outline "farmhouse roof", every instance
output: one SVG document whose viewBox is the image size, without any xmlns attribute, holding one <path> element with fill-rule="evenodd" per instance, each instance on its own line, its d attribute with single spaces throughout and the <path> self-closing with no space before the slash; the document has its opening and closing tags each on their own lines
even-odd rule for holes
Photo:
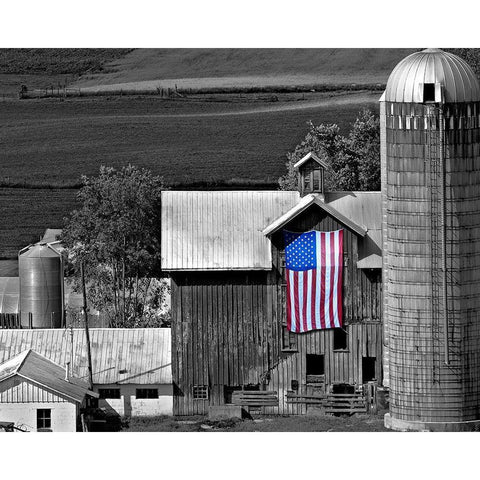
<svg viewBox="0 0 480 480">
<path fill-rule="evenodd" d="M 172 383 L 171 362 L 171 337 L 169 328 L 143 328 L 123 329 L 91 328 L 90 332 L 93 375 L 93 384 L 168 384 Z M 71 362 L 70 367 L 73 376 L 84 380 L 88 379 L 88 366 L 85 333 L 84 329 L 73 329 L 73 360 L 72 362 L 72 341 L 69 329 L 52 329 L 14 330 L 0 329 L 0 363 L 31 348 L 52 362 L 61 365 Z"/>
<path fill-rule="evenodd" d="M 283 227 L 300 214 L 312 205 L 316 205 L 358 235 L 365 236 L 366 232 L 366 228 L 347 217 L 328 204 L 324 202 L 318 194 L 309 194 L 302 198 L 299 203 L 287 212 L 278 218 L 263 230 L 263 235 L 271 235 Z"/>
<path fill-rule="evenodd" d="M 89 390 L 87 384 L 76 379 L 69 381 L 65 380 L 66 371 L 63 367 L 53 362 L 42 355 L 29 348 L 15 355 L 0 365 L 0 382 L 5 380 L 14 376 L 18 376 L 30 381 L 40 386 L 77 402 L 81 403 L 86 395 L 98 397 L 98 394 Z"/>
<path fill-rule="evenodd" d="M 161 253 L 163 270 L 268 270 L 272 268 L 271 248 L 270 241 L 261 234 L 264 227 L 296 205 L 300 197 L 298 192 L 288 191 L 164 191 L 162 195 Z"/>
<path fill-rule="evenodd" d="M 11 314 L 19 312 L 19 277 L 0 277 L 0 313 Z"/>
</svg>

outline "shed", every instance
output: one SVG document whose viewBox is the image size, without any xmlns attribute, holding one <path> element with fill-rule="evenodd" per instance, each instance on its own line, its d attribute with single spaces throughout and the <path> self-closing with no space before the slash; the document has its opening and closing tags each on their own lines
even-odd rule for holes
<svg viewBox="0 0 480 480">
<path fill-rule="evenodd" d="M 66 369 L 29 348 L 17 354 L 0 364 L 0 420 L 13 422 L 18 426 L 29 431 L 47 431 L 70 432 L 75 431 L 80 407 L 85 405 L 87 396 L 98 397 L 96 393 L 89 390 L 87 384 L 81 380 L 70 377 Z"/>
<path fill-rule="evenodd" d="M 123 416 L 148 416 L 172 414 L 172 408 L 171 337 L 169 328 L 142 328 L 124 329 L 90 328 L 90 334 L 94 391 L 100 395 L 99 406 L 112 410 Z M 32 349 L 59 365 L 69 364 L 71 375 L 84 380 L 88 380 L 88 367 L 86 341 L 84 329 L 6 329 L 0 331 L 0 363 L 27 349 Z"/>
</svg>

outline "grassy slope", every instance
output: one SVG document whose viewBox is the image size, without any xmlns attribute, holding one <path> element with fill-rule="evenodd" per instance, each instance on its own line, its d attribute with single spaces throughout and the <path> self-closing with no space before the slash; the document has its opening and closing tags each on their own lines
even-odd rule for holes
<svg viewBox="0 0 480 480">
<path fill-rule="evenodd" d="M 197 79 L 188 87 L 211 84 L 214 79 L 225 78 L 254 77 L 257 85 L 270 84 L 273 80 L 277 85 L 303 83 L 385 83 L 389 74 L 398 61 L 415 50 L 409 49 L 330 49 L 136 49 L 123 57 L 106 65 L 111 72 L 85 76 L 78 82 L 78 86 L 92 86 L 166 79 L 176 79 L 182 86 L 186 85 L 179 79 Z M 197 80 L 209 78 L 207 83 Z"/>
<path fill-rule="evenodd" d="M 305 135 L 308 121 L 337 123 L 345 131 L 363 106 L 377 107 L 378 93 L 371 95 L 354 95 L 341 97 L 342 105 L 327 105 L 305 108 L 313 100 L 276 102 L 199 102 L 165 101 L 152 97 L 131 98 L 123 97 L 57 100 L 3 102 L 0 122 L 1 180 L 15 184 L 29 183 L 39 187 L 78 185 L 80 174 L 95 175 L 101 164 L 119 167 L 131 163 L 149 168 L 156 174 L 164 175 L 167 184 L 189 184 L 197 182 L 224 182 L 233 179 L 237 184 L 252 182 L 255 189 L 259 183 L 274 182 L 285 172 L 285 153 L 293 148 Z M 0 188 L 0 203 L 3 227 L 0 231 L 0 257 L 14 257 L 18 249 L 37 239 L 47 227 L 61 227 L 63 218 L 74 205 L 74 190 Z M 285 107 L 303 107 L 295 110 L 280 110 Z"/>
</svg>

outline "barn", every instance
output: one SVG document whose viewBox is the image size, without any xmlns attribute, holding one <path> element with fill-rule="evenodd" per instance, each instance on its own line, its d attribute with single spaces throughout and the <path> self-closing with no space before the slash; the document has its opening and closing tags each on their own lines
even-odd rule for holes
<svg viewBox="0 0 480 480">
<path fill-rule="evenodd" d="M 88 384 L 76 378 L 70 377 L 67 369 L 43 356 L 31 349 L 27 349 L 17 354 L 0 364 L 0 420 L 15 423 L 17 427 L 25 431 L 76 432 L 81 407 L 86 407 L 88 397 L 95 398 L 99 395 L 88 389 Z"/>
<path fill-rule="evenodd" d="M 98 406 L 121 416 L 151 416 L 172 414 L 171 343 L 170 328 L 130 329 L 90 328 L 90 338 L 92 362 L 93 390 L 100 396 Z M 5 362 L 28 349 L 32 349 L 50 361 L 69 369 L 70 375 L 85 381 L 89 380 L 87 348 L 85 329 L 0 329 L 0 362 Z"/>
<path fill-rule="evenodd" d="M 382 385 L 382 361 L 381 192 L 324 192 L 325 164 L 312 153 L 297 163 L 300 181 L 300 191 L 167 191 L 162 193 L 162 270 L 171 276 L 172 328 L 172 371 L 174 386 L 173 415 L 206 414 L 210 408 L 234 403 L 248 406 L 261 413 L 304 414 L 323 408 L 318 399 L 326 394 L 361 395 L 365 384 Z M 343 267 L 343 328 L 331 328 L 295 334 L 286 328 L 285 252 L 282 232 L 334 231 L 344 230 Z"/>
</svg>

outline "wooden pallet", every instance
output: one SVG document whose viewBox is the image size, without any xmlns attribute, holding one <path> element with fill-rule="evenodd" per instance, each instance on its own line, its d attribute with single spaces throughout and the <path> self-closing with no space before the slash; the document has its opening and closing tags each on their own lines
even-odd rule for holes
<svg viewBox="0 0 480 480">
<path fill-rule="evenodd" d="M 243 390 L 241 391 L 234 391 L 232 394 L 232 404 L 242 406 L 253 407 L 274 406 L 278 406 L 278 395 L 276 391 L 247 391 Z"/>
</svg>

